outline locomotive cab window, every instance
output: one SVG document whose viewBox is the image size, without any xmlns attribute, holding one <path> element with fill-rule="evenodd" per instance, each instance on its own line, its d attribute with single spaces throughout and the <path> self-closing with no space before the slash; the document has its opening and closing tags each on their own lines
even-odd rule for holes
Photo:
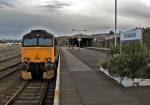
<svg viewBox="0 0 150 105">
<path fill-rule="evenodd" d="M 38 45 L 41 46 L 52 46 L 53 44 L 53 39 L 51 38 L 39 38 L 38 41 Z"/>
<path fill-rule="evenodd" d="M 23 46 L 39 46 L 46 47 L 49 46 L 47 47 L 53 46 L 53 38 L 25 38 L 23 41 Z"/>
<path fill-rule="evenodd" d="M 26 46 L 33 46 L 37 45 L 37 38 L 27 38 L 23 40 L 23 45 Z"/>
</svg>

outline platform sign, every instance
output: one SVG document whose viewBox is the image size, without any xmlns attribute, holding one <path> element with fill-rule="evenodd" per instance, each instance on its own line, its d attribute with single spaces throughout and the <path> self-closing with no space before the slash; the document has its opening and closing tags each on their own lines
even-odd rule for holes
<svg viewBox="0 0 150 105">
<path fill-rule="evenodd" d="M 83 40 L 80 38 L 77 39 L 79 42 Z"/>
<path fill-rule="evenodd" d="M 124 42 L 125 41 L 139 40 L 142 40 L 142 29 L 135 29 L 133 30 L 121 33 L 120 38 L 120 40 Z"/>
</svg>

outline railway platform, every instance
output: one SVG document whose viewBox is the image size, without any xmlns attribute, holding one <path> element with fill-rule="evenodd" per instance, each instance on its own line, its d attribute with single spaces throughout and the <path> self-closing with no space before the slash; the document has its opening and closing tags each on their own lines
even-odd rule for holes
<svg viewBox="0 0 150 105">
<path fill-rule="evenodd" d="M 93 64 L 96 63 L 95 57 L 90 56 L 93 52 L 92 51 L 87 49 L 83 50 L 81 48 L 80 53 L 78 50 L 74 50 L 65 48 L 62 48 L 61 60 L 60 79 L 60 105 L 141 105 L 139 100 L 131 95 L 127 95 L 129 94 L 121 88 L 124 88 L 117 85 L 107 78 L 101 73 L 98 72 L 94 66 L 86 64 L 83 60 L 79 58 L 79 54 L 81 56 L 83 52 L 85 52 L 89 54 L 90 55 L 89 56 L 84 54 L 83 55 L 84 60 L 88 60 L 87 61 L 90 59 L 89 63 L 93 62 Z M 97 54 L 97 56 L 101 56 L 98 52 Z M 88 52 L 85 51 L 89 50 L 88 51 Z M 75 52 L 76 54 L 76 55 L 74 54 Z M 96 57 L 96 54 L 94 54 L 95 55 Z M 84 58 L 86 57 L 87 59 Z"/>
<path fill-rule="evenodd" d="M 68 65 L 67 62 L 68 64 L 67 60 L 65 60 L 67 56 L 66 57 L 65 50 L 67 53 L 66 49 L 63 49 L 61 55 L 61 64 L 60 69 L 61 67 L 60 72 L 60 105 L 82 105 L 80 101 L 80 99 L 76 91 L 75 84 L 74 86 L 74 81 L 71 75 L 71 73 L 67 65 Z M 73 61 L 72 59 L 71 61 Z"/>
</svg>

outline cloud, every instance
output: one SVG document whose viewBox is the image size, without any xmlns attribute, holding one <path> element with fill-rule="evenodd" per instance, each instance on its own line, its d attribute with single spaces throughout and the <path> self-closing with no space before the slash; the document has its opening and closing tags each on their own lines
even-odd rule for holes
<svg viewBox="0 0 150 105">
<path fill-rule="evenodd" d="M 25 7 L 32 8 L 37 7 L 34 9 L 38 8 L 42 8 L 45 9 L 43 8 L 52 9 L 61 9 L 69 6 L 73 4 L 70 2 L 55 0 L 48 0 L 50 1 L 46 0 L 45 1 L 43 0 L 44 1 L 40 0 L 31 0 L 33 1 L 27 0 L 0 0 L 0 8 L 7 8 L 5 7 L 14 8 L 18 8 Z"/>
<path fill-rule="evenodd" d="M 85 33 L 89 34 L 90 33 L 94 33 L 109 32 L 110 30 L 114 30 L 114 1 L 110 0 L 106 1 L 107 0 L 85 0 L 87 1 L 81 0 L 27 0 L 0 0 L 0 8 L 6 8 L 6 9 L 0 9 L 0 30 L 1 34 L 0 36 L 12 37 L 13 38 L 21 37 L 24 33 L 28 32 L 32 29 L 37 28 L 47 29 L 48 30 L 56 35 L 64 34 L 68 35 L 75 34 L 70 30 L 75 29 L 80 29 L 80 28 L 89 30 Z M 118 0 L 118 31 L 122 30 L 122 31 L 136 27 L 134 20 L 139 20 L 150 25 L 149 22 L 150 15 L 148 11 L 150 7 L 141 0 L 137 1 L 137 0 L 128 1 L 130 0 L 123 1 L 125 0 Z M 6 7 L 13 8 L 15 7 L 15 9 L 8 9 Z"/>
<path fill-rule="evenodd" d="M 33 14 L 35 15 L 27 14 L 23 13 L 14 11 L 14 9 L 12 10 L 0 10 L 0 29 L 1 35 L 4 35 L 5 37 L 14 38 L 21 37 L 24 33 L 28 32 L 32 29 L 46 29 L 55 34 L 56 35 L 65 34 L 67 35 L 76 34 L 72 32 L 72 29 L 77 29 L 84 28 L 88 29 L 87 34 L 96 32 L 105 31 L 107 32 L 111 27 L 112 22 L 111 19 L 104 18 L 90 17 L 82 15 L 74 14 L 69 14 L 60 12 L 56 12 L 48 14 L 46 15 L 48 16 L 41 15 L 43 16 L 39 15 Z M 99 21 L 102 20 L 104 21 Z"/>
<path fill-rule="evenodd" d="M 5 0 L 7 1 L 0 1 L 0 8 L 6 8 L 4 7 L 14 8 L 15 7 L 14 2 L 12 2 Z"/>
<path fill-rule="evenodd" d="M 119 9 L 119 13 L 121 16 L 135 18 L 140 18 L 149 19 L 150 17 L 150 15 L 148 11 L 150 10 L 150 6 L 147 5 L 147 4 L 140 2 L 133 2 L 129 3 L 124 3 L 124 5 L 122 5 Z"/>
<path fill-rule="evenodd" d="M 72 2 L 68 2 L 56 1 L 51 1 L 53 2 L 49 2 L 44 5 L 40 6 L 40 8 L 44 8 L 55 9 L 61 9 L 65 7 L 67 7 L 73 4 L 70 3 Z"/>
<path fill-rule="evenodd" d="M 143 27 L 146 26 L 150 25 L 149 21 L 150 15 L 148 11 L 150 10 L 150 3 L 149 5 L 150 1 L 148 4 L 148 0 L 147 2 L 144 2 L 144 0 L 137 0 L 139 1 L 135 0 L 129 1 L 130 0 L 123 1 L 125 0 L 118 0 L 118 28 L 122 27 L 121 30 L 125 30 L 133 28 L 139 26 Z M 111 14 L 108 15 L 113 15 L 114 18 L 115 13 L 115 9 L 114 11 L 115 6 L 110 4 L 109 5 L 111 6 L 107 6 L 103 9 L 107 12 Z M 109 7 L 112 6 L 111 8 Z"/>
</svg>

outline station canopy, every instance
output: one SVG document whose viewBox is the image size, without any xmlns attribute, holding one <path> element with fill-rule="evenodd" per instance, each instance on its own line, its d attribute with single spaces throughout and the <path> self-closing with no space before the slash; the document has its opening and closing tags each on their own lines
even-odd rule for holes
<svg viewBox="0 0 150 105">
<path fill-rule="evenodd" d="M 83 34 L 76 34 L 78 35 L 74 35 L 70 37 L 69 41 L 72 46 L 76 46 L 79 47 L 79 43 L 80 45 L 80 47 L 91 47 L 92 46 L 92 42 L 93 40 L 92 36 Z M 80 43 L 79 42 L 78 38 L 79 39 L 81 39 Z"/>
<path fill-rule="evenodd" d="M 85 38 L 91 38 L 91 39 L 93 38 L 89 35 L 81 34 L 76 34 L 78 35 L 74 35 L 70 38 L 74 39 L 72 38 L 82 38 L 80 39 Z"/>
</svg>

